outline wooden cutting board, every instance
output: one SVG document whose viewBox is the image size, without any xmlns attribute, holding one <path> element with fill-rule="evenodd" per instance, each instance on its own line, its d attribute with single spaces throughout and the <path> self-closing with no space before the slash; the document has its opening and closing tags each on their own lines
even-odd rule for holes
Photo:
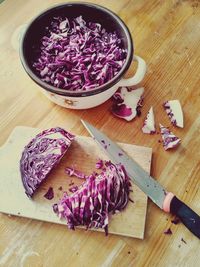
<svg viewBox="0 0 200 267">
<path fill-rule="evenodd" d="M 19 169 L 19 163 L 24 146 L 41 130 L 27 127 L 20 126 L 15 128 L 4 145 L 0 149 L 0 167 L 1 171 L 0 182 L 0 212 L 54 223 L 62 224 L 66 224 L 66 222 L 58 218 L 56 214 L 52 211 L 52 204 L 56 203 L 61 197 L 64 191 L 68 191 L 69 187 L 72 182 L 76 185 L 80 185 L 83 181 L 77 178 L 68 177 L 63 169 L 68 166 L 73 166 L 86 174 L 91 174 L 95 169 L 95 164 L 98 159 L 109 159 L 91 137 L 77 136 L 70 148 L 57 167 L 51 173 L 48 178 L 37 192 L 31 201 L 24 192 Z M 135 203 L 130 202 L 124 211 L 114 215 L 110 216 L 109 229 L 109 233 L 144 239 L 144 234 L 147 204 L 147 196 L 137 187 L 133 183 L 130 197 Z M 120 145 L 128 155 L 136 160 L 146 171 L 150 172 L 152 150 L 150 148 L 120 143 Z M 44 196 L 50 186 L 54 188 L 54 198 L 48 201 Z"/>
</svg>

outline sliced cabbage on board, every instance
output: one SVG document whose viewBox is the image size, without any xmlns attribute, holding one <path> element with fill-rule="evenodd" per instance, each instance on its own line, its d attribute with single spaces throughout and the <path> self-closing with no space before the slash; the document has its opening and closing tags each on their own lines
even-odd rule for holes
<svg viewBox="0 0 200 267">
<path fill-rule="evenodd" d="M 154 116 L 153 108 L 152 106 L 147 114 L 146 119 L 145 118 L 144 123 L 142 129 L 143 133 L 149 134 L 153 134 L 156 133 L 155 123 Z"/>
<path fill-rule="evenodd" d="M 183 113 L 181 105 L 179 101 L 180 100 L 168 100 L 170 101 L 166 101 L 163 105 L 164 109 L 165 109 L 168 116 L 172 124 L 178 127 L 179 127 L 183 128 L 184 126 L 183 117 Z"/>
<path fill-rule="evenodd" d="M 89 175 L 80 187 L 76 188 L 76 189 L 70 196 L 65 192 L 63 196 L 59 202 L 53 205 L 53 210 L 61 219 L 65 219 L 69 229 L 75 229 L 75 227 L 80 225 L 89 228 L 103 228 L 106 234 L 108 233 L 109 215 L 120 211 L 125 208 L 129 200 L 129 194 L 131 185 L 129 177 L 128 177 L 124 168 L 121 164 L 114 164 L 109 161 L 106 161 L 101 173 Z"/>
<path fill-rule="evenodd" d="M 113 96 L 113 98 L 115 102 L 113 106 L 112 107 L 112 113 L 117 117 L 125 119 L 126 121 L 130 121 L 134 119 L 138 114 L 139 117 L 140 113 L 140 110 L 142 106 L 143 98 L 142 96 L 144 92 L 144 88 L 142 87 L 137 89 L 131 90 L 126 87 L 122 87 L 118 89 L 118 90 Z"/>
<path fill-rule="evenodd" d="M 160 123 L 160 128 L 162 139 L 163 146 L 165 150 L 166 150 L 177 147 L 180 144 L 181 140 L 181 139 L 176 136 L 168 129 L 162 125 Z"/>
<path fill-rule="evenodd" d="M 57 128 L 53 128 L 45 130 L 40 133 L 27 144 L 23 150 L 20 162 L 20 168 L 21 176 L 26 195 L 31 198 L 35 192 L 40 185 L 47 177 L 50 172 L 60 161 L 67 151 L 73 140 L 75 136 L 70 133 L 59 127 L 55 127 Z"/>
</svg>

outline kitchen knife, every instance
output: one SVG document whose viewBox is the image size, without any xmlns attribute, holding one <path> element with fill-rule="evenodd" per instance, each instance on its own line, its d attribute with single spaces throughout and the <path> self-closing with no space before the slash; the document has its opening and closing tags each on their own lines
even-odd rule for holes
<svg viewBox="0 0 200 267">
<path fill-rule="evenodd" d="M 167 213 L 171 213 L 179 217 L 183 224 L 195 235 L 200 239 L 200 217 L 190 208 L 184 203 L 180 200 L 172 193 L 167 191 L 153 178 L 144 170 L 132 159 L 114 142 L 101 132 L 87 122 L 81 120 L 83 124 L 90 134 L 94 139 L 104 150 L 108 155 L 111 160 L 115 163 L 121 163 L 125 168 L 127 173 L 130 178 L 157 206 Z"/>
</svg>

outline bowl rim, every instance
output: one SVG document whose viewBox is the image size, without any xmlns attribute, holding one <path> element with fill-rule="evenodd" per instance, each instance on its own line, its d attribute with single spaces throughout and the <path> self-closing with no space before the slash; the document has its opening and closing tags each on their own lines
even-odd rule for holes
<svg viewBox="0 0 200 267">
<path fill-rule="evenodd" d="M 32 80 L 44 89 L 51 93 L 60 95 L 64 96 L 75 97 L 83 97 L 98 94 L 105 91 L 109 89 L 117 83 L 118 83 L 121 78 L 129 68 L 133 58 L 134 50 L 133 42 L 130 31 L 125 23 L 118 15 L 109 9 L 103 6 L 97 4 L 86 2 L 66 2 L 68 3 L 58 4 L 50 7 L 44 10 L 35 16 L 28 24 L 24 32 L 20 42 L 20 49 L 19 53 L 21 62 L 25 70 Z M 118 24 L 120 24 L 126 35 L 128 44 L 128 48 L 126 60 L 120 71 L 110 80 L 102 85 L 89 90 L 83 91 L 72 91 L 61 88 L 58 88 L 43 81 L 33 72 L 28 63 L 24 55 L 24 45 L 26 36 L 28 31 L 34 22 L 40 17 L 47 13 L 56 8 L 71 6 L 74 5 L 81 5 L 99 9 L 111 16 L 115 19 Z"/>
</svg>

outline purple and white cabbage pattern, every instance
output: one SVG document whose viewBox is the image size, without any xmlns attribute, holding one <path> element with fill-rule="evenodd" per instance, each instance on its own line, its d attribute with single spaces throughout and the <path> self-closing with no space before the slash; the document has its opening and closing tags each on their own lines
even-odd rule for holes
<svg viewBox="0 0 200 267">
<path fill-rule="evenodd" d="M 103 228 L 107 234 L 108 233 L 109 213 L 114 213 L 123 210 L 126 206 L 129 200 L 130 185 L 131 187 L 130 181 L 123 166 L 119 164 L 114 165 L 113 163 L 109 162 L 105 162 L 105 167 L 100 174 L 96 175 L 90 175 L 86 180 L 73 194 L 69 195 L 65 192 L 58 204 L 54 204 L 53 208 L 60 218 L 66 220 L 69 229 L 75 229 L 75 226 L 86 226 L 86 228 Z"/>
<path fill-rule="evenodd" d="M 82 172 L 78 170 L 73 167 L 66 167 L 65 169 L 65 173 L 70 176 L 74 176 L 80 179 L 86 179 L 89 177 Z"/>
<path fill-rule="evenodd" d="M 71 143 L 74 139 L 74 135 L 70 133 L 59 127 L 55 128 L 52 128 L 39 133 L 36 137 L 31 140 L 27 146 L 25 146 L 20 162 L 20 170 L 23 184 L 25 189 L 25 193 L 26 193 L 28 197 L 32 197 L 35 191 L 46 178 L 52 169 L 56 166 L 67 151 Z"/>
<path fill-rule="evenodd" d="M 154 115 L 153 108 L 152 106 L 148 112 L 143 124 L 142 131 L 143 133 L 148 134 L 155 134 L 156 132 L 155 124 Z"/>
<path fill-rule="evenodd" d="M 135 89 L 133 89 L 126 87 L 122 87 L 117 90 L 117 91 L 113 96 L 114 103 L 112 107 L 112 112 L 114 115 L 127 121 L 129 121 L 133 120 L 136 116 L 140 116 L 143 102 L 143 97 L 144 89 L 143 87 Z"/>
<path fill-rule="evenodd" d="M 172 124 L 173 125 L 182 128 L 184 127 L 184 123 L 183 114 L 182 108 L 179 100 L 170 100 L 165 102 L 164 102 L 163 106 Z"/>
<path fill-rule="evenodd" d="M 168 129 L 162 125 L 160 123 L 160 128 L 162 139 L 163 146 L 165 150 L 171 149 L 174 148 L 180 144 L 181 140 L 181 139 L 176 136 Z"/>
<path fill-rule="evenodd" d="M 51 85 L 68 90 L 75 91 L 84 91 L 92 89 L 104 84 L 113 78 L 121 69 L 126 59 L 127 54 L 127 50 L 122 47 L 122 41 L 115 32 L 109 34 L 99 23 L 87 22 L 80 16 L 71 20 L 58 17 L 53 18 L 52 22 L 47 29 L 46 35 L 42 37 L 39 57 L 34 62 L 33 66 L 37 71 L 41 79 Z"/>
</svg>

